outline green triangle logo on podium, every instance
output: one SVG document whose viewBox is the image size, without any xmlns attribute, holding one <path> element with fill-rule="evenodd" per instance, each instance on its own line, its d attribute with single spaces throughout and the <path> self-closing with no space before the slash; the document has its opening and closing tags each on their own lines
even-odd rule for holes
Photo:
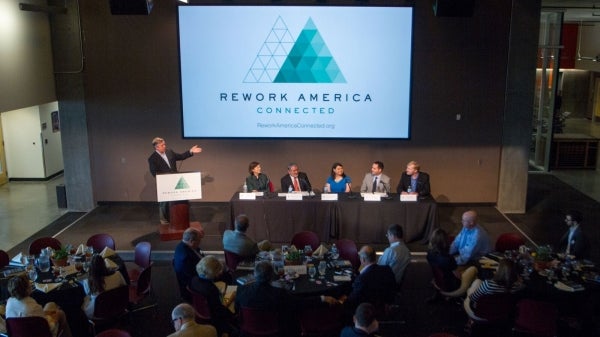
<svg viewBox="0 0 600 337">
<path fill-rule="evenodd" d="M 182 176 L 177 183 L 175 187 L 175 190 L 182 189 L 188 189 L 189 187 L 189 185 L 185 179 Z"/>
<path fill-rule="evenodd" d="M 294 41 L 283 19 L 279 16 L 244 80 L 247 83 L 347 83 L 311 17 L 307 22 L 296 41 Z"/>
</svg>

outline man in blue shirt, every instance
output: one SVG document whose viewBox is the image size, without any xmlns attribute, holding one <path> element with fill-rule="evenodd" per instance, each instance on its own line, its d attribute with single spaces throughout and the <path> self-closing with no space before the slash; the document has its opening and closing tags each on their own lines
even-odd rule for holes
<svg viewBox="0 0 600 337">
<path fill-rule="evenodd" d="M 492 250 L 492 245 L 489 237 L 487 233 L 477 222 L 477 214 L 474 210 L 470 210 L 462 214 L 462 229 L 450 246 L 450 254 L 455 256 L 457 265 L 465 265 L 470 263 L 468 262 L 476 262 L 483 256 Z"/>
</svg>

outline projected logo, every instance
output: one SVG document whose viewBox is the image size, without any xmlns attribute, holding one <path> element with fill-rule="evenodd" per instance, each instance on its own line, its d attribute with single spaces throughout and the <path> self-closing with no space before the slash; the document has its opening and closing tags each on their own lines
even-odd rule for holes
<svg viewBox="0 0 600 337">
<path fill-rule="evenodd" d="M 310 17 L 295 42 L 283 19 L 279 16 L 244 79 L 243 83 L 347 83 L 336 62 L 311 18 Z"/>
</svg>

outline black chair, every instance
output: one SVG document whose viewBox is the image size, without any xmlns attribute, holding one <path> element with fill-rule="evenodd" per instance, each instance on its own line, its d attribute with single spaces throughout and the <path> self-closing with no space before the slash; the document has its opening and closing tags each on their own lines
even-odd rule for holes
<svg viewBox="0 0 600 337">
<path fill-rule="evenodd" d="M 8 336 L 13 337 L 54 337 L 50 329 L 48 322 L 45 318 L 41 317 L 33 316 L 28 317 L 8 318 L 6 320 L 6 325 Z"/>
<path fill-rule="evenodd" d="M 100 293 L 96 298 L 93 317 L 88 319 L 91 325 L 94 336 L 98 326 L 106 326 L 112 323 L 116 323 L 122 317 L 128 313 L 129 299 L 129 286 L 126 285 Z"/>
</svg>

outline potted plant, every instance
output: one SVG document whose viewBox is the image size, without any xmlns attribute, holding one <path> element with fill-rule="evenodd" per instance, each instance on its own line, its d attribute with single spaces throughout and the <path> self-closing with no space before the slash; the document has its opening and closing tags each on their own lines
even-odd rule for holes
<svg viewBox="0 0 600 337">
<path fill-rule="evenodd" d="M 61 247 L 60 249 L 56 250 L 53 251 L 51 258 L 52 262 L 54 266 L 66 266 L 69 254 L 69 249 L 66 247 Z"/>
<path fill-rule="evenodd" d="M 551 247 L 546 245 L 547 246 L 539 246 L 535 252 L 531 252 L 534 259 L 534 267 L 537 271 L 541 271 L 547 269 L 549 265 L 549 264 L 552 260 L 552 251 Z"/>
<path fill-rule="evenodd" d="M 288 265 L 298 265 L 302 264 L 302 256 L 301 252 L 297 251 L 288 251 L 285 258 L 285 264 Z"/>
</svg>

